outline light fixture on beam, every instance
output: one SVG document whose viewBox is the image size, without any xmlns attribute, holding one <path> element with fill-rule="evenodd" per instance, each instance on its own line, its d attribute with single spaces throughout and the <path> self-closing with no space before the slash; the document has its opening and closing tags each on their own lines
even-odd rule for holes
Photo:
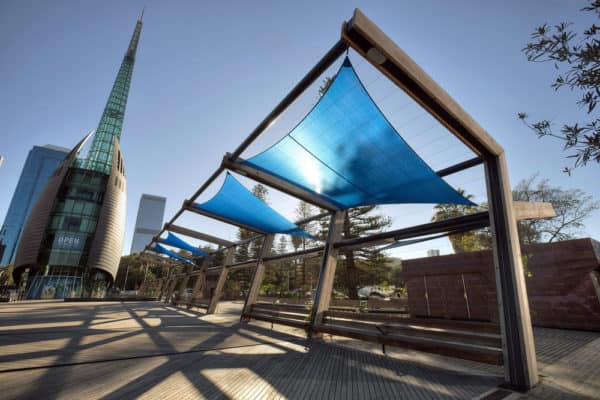
<svg viewBox="0 0 600 400">
<path fill-rule="evenodd" d="M 387 59 L 384 54 L 381 53 L 377 48 L 373 47 L 372 47 L 367 51 L 366 56 L 366 58 L 373 63 L 377 64 L 378 65 L 382 65 Z"/>
</svg>

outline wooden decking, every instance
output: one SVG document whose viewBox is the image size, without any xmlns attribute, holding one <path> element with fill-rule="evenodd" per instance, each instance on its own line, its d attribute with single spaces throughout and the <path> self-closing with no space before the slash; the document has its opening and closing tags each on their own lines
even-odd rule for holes
<svg viewBox="0 0 600 400">
<path fill-rule="evenodd" d="M 269 323 L 255 322 L 248 324 L 238 323 L 241 304 L 223 303 L 219 314 L 210 315 L 157 303 L 84 303 L 38 302 L 0 305 L 0 397 L 4 399 L 45 399 L 60 398 L 89 399 L 158 398 L 162 399 L 233 398 L 365 399 L 376 398 L 462 399 L 484 397 L 502 383 L 502 368 L 397 348 L 389 348 L 385 357 L 376 344 L 327 337 L 325 342 L 306 341 L 301 330 L 276 325 L 272 331 Z M 526 396 L 534 398 L 592 398 L 600 392 L 600 333 L 548 330 L 535 330 L 543 383 Z"/>
</svg>

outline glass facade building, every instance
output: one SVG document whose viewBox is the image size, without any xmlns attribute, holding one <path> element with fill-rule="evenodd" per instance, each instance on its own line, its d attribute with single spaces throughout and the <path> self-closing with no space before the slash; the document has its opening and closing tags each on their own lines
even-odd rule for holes
<svg viewBox="0 0 600 400">
<path fill-rule="evenodd" d="M 166 198 L 147 194 L 142 194 L 139 204 L 131 250 L 131 254 L 136 253 L 141 253 L 154 236 L 159 233 L 162 227 L 166 202 Z"/>
<path fill-rule="evenodd" d="M 70 149 L 47 145 L 45 146 L 34 146 L 30 151 L 24 165 L 10 204 L 3 224 L 0 230 L 0 265 L 4 266 L 13 263 L 24 225 L 33 206 L 36 202 L 48 179 L 54 172 L 60 162 L 64 160 Z"/>
<path fill-rule="evenodd" d="M 78 158 L 80 150 L 91 135 L 86 136 L 67 156 L 50 177 L 24 228 L 23 243 L 18 249 L 13 277 L 26 290 L 28 298 L 103 297 L 115 278 L 122 251 L 125 226 L 126 191 L 125 168 L 119 144 L 138 43 L 143 21 L 138 20 L 133 34 L 92 141 L 87 157 Z"/>
</svg>

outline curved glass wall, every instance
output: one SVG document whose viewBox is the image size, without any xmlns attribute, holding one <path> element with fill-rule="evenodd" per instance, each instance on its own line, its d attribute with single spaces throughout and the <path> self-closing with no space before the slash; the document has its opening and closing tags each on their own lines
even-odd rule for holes
<svg viewBox="0 0 600 400">
<path fill-rule="evenodd" d="M 30 271 L 31 280 L 28 291 L 28 298 L 102 297 L 111 282 L 110 276 L 102 271 L 86 266 L 106 188 L 108 176 L 96 171 L 72 168 L 66 176 L 55 202 L 46 231 L 38 265 L 46 266 L 36 271 Z"/>
</svg>

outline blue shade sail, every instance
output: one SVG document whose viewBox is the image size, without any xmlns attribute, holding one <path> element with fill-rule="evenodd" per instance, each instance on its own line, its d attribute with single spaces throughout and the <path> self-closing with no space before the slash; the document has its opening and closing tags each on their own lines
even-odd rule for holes
<svg viewBox="0 0 600 400">
<path fill-rule="evenodd" d="M 195 208 L 217 215 L 242 224 L 255 229 L 259 232 L 288 234 L 298 236 L 314 239 L 311 235 L 306 232 L 274 210 L 247 189 L 229 173 L 227 173 L 224 183 L 216 195 L 211 199 L 201 204 L 194 204 Z"/>
<path fill-rule="evenodd" d="M 364 205 L 406 203 L 430 203 L 437 204 L 448 203 L 470 205 L 474 204 L 452 188 L 425 163 L 404 140 L 385 117 L 371 98 L 356 74 L 347 57 L 330 86 L 314 107 L 294 129 L 273 146 L 243 163 L 276 176 L 286 181 L 316 194 L 343 209 Z"/>
<path fill-rule="evenodd" d="M 182 249 L 187 250 L 196 255 L 204 257 L 209 257 L 209 255 L 201 250 L 189 244 L 175 235 L 167 231 L 168 235 L 166 239 L 162 239 L 162 243 L 176 247 Z"/>
<path fill-rule="evenodd" d="M 171 251 L 167 249 L 159 244 L 155 244 L 153 248 L 154 251 L 158 253 L 164 254 L 172 258 L 185 263 L 193 265 L 195 264 L 190 260 L 186 258 L 182 257 Z"/>
</svg>

